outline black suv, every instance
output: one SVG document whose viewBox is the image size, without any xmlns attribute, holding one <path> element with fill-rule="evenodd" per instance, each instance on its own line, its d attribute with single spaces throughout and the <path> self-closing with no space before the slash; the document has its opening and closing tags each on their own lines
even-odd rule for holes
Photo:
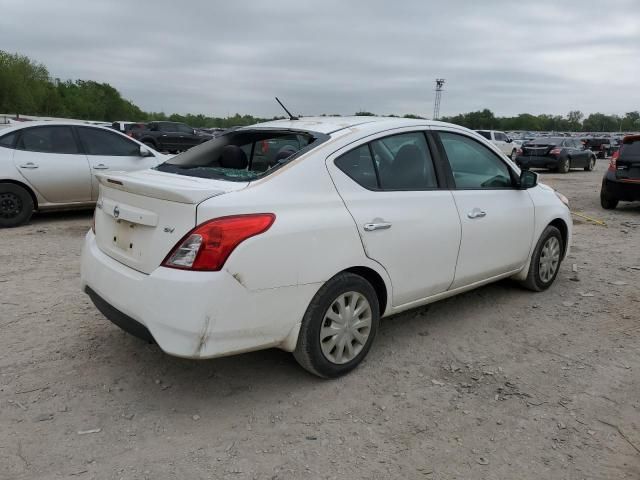
<svg viewBox="0 0 640 480">
<path fill-rule="evenodd" d="M 640 200 L 640 135 L 632 135 L 624 137 L 618 151 L 614 153 L 610 161 L 609 167 L 603 179 L 600 195 L 601 203 L 602 207 L 606 209 L 614 209 L 620 201 L 629 201 Z"/>
<path fill-rule="evenodd" d="M 137 140 L 149 146 L 158 151 L 167 151 L 171 153 L 175 153 L 187 150 L 192 147 L 211 139 L 213 135 L 199 131 L 183 123 L 163 121 L 154 121 L 146 124 L 144 128 L 138 128 L 130 130 L 131 136 Z"/>
</svg>

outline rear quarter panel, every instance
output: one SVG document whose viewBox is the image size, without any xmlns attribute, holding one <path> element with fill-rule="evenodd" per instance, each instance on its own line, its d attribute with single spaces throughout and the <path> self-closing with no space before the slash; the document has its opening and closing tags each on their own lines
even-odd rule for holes
<svg viewBox="0 0 640 480">
<path fill-rule="evenodd" d="M 197 215 L 198 223 L 221 216 L 248 213 L 274 213 L 277 219 L 268 231 L 256 237 L 250 238 L 239 245 L 223 267 L 248 289 L 255 290 L 295 285 L 314 284 L 320 285 L 342 270 L 357 266 L 367 266 L 378 272 L 386 282 L 389 295 L 391 286 L 382 267 L 368 259 L 365 255 L 355 223 L 338 194 L 324 165 L 326 155 L 321 150 L 303 156 L 262 180 L 254 182 L 245 189 L 208 200 L 199 205 Z"/>
</svg>

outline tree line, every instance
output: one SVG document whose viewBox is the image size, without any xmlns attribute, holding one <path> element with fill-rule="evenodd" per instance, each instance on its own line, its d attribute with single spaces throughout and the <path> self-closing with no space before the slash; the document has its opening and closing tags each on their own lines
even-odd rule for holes
<svg viewBox="0 0 640 480">
<path fill-rule="evenodd" d="M 183 115 L 176 114 L 168 115 L 163 112 L 146 112 L 130 101 L 126 99 L 111 85 L 90 80 L 63 80 L 51 78 L 45 65 L 36 62 L 25 56 L 0 50 L 0 113 L 15 115 L 29 115 L 103 121 L 129 120 L 136 121 L 166 120 L 184 122 L 195 127 L 223 128 L 242 125 L 248 125 L 266 120 L 255 116 L 238 114 L 225 118 L 191 114 Z"/>
<path fill-rule="evenodd" d="M 138 121 L 165 120 L 183 122 L 195 127 L 223 128 L 253 124 L 267 119 L 237 114 L 230 117 L 210 117 L 202 114 L 168 115 L 163 112 L 146 112 L 125 98 L 111 85 L 90 80 L 63 80 L 51 78 L 46 66 L 32 60 L 26 56 L 0 50 L 0 113 L 19 114 L 105 121 L 126 120 Z M 571 111 L 566 116 L 541 114 L 535 115 L 525 113 L 510 117 L 498 117 L 489 109 L 446 117 L 440 120 L 475 129 L 546 131 L 622 132 L 640 131 L 640 112 L 632 111 L 622 116 L 593 113 L 585 117 L 581 111 Z M 424 118 L 414 114 L 405 114 L 403 118 Z M 375 115 L 371 112 L 362 111 L 355 115 Z M 386 115 L 394 117 L 399 115 Z"/>
</svg>

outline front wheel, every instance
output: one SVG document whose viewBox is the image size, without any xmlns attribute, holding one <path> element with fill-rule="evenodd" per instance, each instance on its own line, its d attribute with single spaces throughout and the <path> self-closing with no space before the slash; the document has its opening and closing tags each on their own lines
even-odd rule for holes
<svg viewBox="0 0 640 480">
<path fill-rule="evenodd" d="M 527 277 L 523 284 L 527 288 L 534 291 L 543 291 L 550 287 L 554 281 L 558 273 L 564 249 L 563 240 L 561 233 L 556 227 L 549 225 L 543 232 L 537 244 L 532 256 Z"/>
<path fill-rule="evenodd" d="M 584 168 L 585 171 L 593 171 L 595 167 L 596 163 L 596 159 L 593 155 L 590 159 L 589 164 L 586 166 Z"/>
<path fill-rule="evenodd" d="M 294 356 L 301 366 L 315 375 L 326 378 L 334 378 L 353 370 L 366 356 L 376 335 L 380 316 L 378 299 L 375 290 L 367 280 L 355 274 L 345 272 L 337 275 L 325 283 L 311 301 L 303 318 L 298 340 Z"/>
</svg>

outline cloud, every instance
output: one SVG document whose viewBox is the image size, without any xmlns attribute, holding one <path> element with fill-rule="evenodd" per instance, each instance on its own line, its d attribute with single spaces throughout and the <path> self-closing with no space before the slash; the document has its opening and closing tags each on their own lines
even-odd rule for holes
<svg viewBox="0 0 640 480">
<path fill-rule="evenodd" d="M 640 73 L 640 16 L 633 0 L 602 2 L 591 0 L 541 1 L 522 4 L 505 0 L 435 2 L 418 0 L 391 2 L 380 0 L 322 1 L 264 0 L 225 2 L 196 1 L 187 3 L 172 1 L 136 2 L 116 0 L 70 0 L 65 2 L 0 0 L 0 43 L 3 49 L 23 53 L 47 65 L 52 75 L 62 78 L 92 79 L 112 84 L 126 97 L 146 110 L 215 115 L 246 113 L 269 116 L 281 113 L 272 96 L 279 95 L 293 111 L 304 114 L 338 113 L 349 114 L 362 109 L 382 113 L 431 115 L 435 77 L 447 78 L 440 113 L 447 115 L 486 107 L 503 116 L 524 112 L 564 114 L 573 108 L 588 112 L 622 113 L 640 108 L 640 91 L 636 86 Z"/>
</svg>

